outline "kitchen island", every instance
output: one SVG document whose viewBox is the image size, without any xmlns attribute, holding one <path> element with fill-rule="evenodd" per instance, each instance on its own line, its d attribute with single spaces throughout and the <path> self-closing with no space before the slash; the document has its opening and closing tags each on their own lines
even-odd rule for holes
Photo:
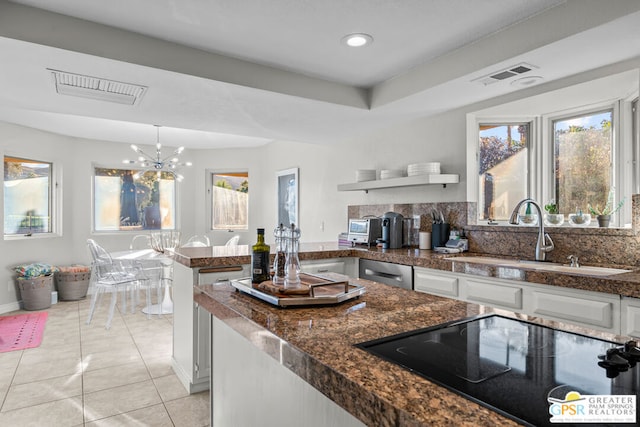
<svg viewBox="0 0 640 427">
<path fill-rule="evenodd" d="M 333 306 L 281 309 L 237 291 L 229 284 L 203 285 L 196 287 L 195 301 L 211 313 L 213 327 L 212 396 L 213 425 L 270 425 L 314 425 L 339 425 L 406 426 L 439 425 L 495 426 L 518 425 L 514 421 L 456 394 L 417 375 L 355 347 L 357 343 L 482 314 L 496 312 L 492 308 L 397 288 L 363 280 L 352 280 L 366 287 L 367 292 L 356 300 Z M 624 338 L 558 323 L 500 311 L 501 314 L 558 328 L 620 341 Z M 288 395 L 291 373 L 301 382 L 316 391 L 320 398 L 299 385 L 301 391 Z M 336 418 L 312 419 L 316 407 L 319 413 L 336 412 Z"/>
</svg>

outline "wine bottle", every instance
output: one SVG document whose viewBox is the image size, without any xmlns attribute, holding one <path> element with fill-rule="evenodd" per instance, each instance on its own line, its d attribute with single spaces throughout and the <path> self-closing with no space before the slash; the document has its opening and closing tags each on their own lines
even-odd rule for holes
<svg viewBox="0 0 640 427">
<path fill-rule="evenodd" d="M 270 279 L 269 259 L 270 249 L 269 245 L 265 244 L 264 237 L 264 228 L 257 228 L 257 243 L 252 246 L 252 283 L 259 283 Z"/>
</svg>

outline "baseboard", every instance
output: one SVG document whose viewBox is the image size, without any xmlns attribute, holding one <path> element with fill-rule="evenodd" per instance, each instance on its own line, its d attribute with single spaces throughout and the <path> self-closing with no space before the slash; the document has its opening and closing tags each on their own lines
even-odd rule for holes
<svg viewBox="0 0 640 427">
<path fill-rule="evenodd" d="M 0 305 L 0 314 L 2 314 L 14 311 L 20 310 L 21 307 L 20 302 L 16 301 L 17 302 L 13 302 L 6 304 Z"/>
<path fill-rule="evenodd" d="M 173 370 L 180 382 L 187 391 L 192 394 L 207 390 L 209 389 L 209 379 L 207 378 L 200 381 L 196 383 L 192 383 L 189 376 L 173 357 L 171 358 L 172 366 Z"/>
</svg>

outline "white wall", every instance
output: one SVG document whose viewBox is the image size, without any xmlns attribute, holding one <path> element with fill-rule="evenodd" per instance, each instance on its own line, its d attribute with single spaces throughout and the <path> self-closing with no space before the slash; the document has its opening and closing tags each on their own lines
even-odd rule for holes
<svg viewBox="0 0 640 427">
<path fill-rule="evenodd" d="M 227 232 L 214 234 L 209 231 L 205 213 L 205 169 L 248 170 L 250 182 L 250 228 L 241 237 L 240 244 L 254 243 L 256 227 L 267 228 L 267 241 L 273 241 L 270 232 L 276 225 L 276 171 L 299 167 L 300 205 L 300 225 L 303 241 L 335 241 L 339 232 L 346 231 L 347 205 L 433 201 L 465 201 L 465 184 L 451 185 L 445 190 L 440 186 L 358 192 L 337 192 L 337 185 L 355 181 L 355 170 L 359 168 L 403 168 L 408 164 L 423 161 L 441 161 L 443 170 L 448 173 L 459 173 L 464 180 L 465 117 L 463 112 L 453 112 L 445 115 L 424 119 L 345 143 L 322 146 L 283 141 L 278 141 L 255 149 L 199 150 L 184 151 L 183 158 L 193 161 L 194 167 L 182 171 L 186 179 L 179 185 L 178 204 L 179 226 L 184 236 L 207 233 L 215 244 L 223 244 L 229 236 Z M 0 276 L 0 313 L 17 302 L 12 267 L 19 264 L 38 261 L 61 265 L 90 262 L 85 242 L 87 238 L 95 238 L 108 250 L 127 249 L 131 235 L 103 234 L 91 235 L 91 177 L 93 165 L 122 167 L 122 159 L 130 155 L 128 145 L 122 144 L 73 138 L 0 122 L 0 153 L 52 161 L 62 169 L 63 234 L 59 237 L 0 240 L 1 265 Z"/>
<path fill-rule="evenodd" d="M 196 151 L 195 224 L 206 224 L 205 213 L 205 170 L 231 171 L 236 170 L 249 170 L 249 186 L 250 224 L 248 232 L 240 232 L 240 244 L 252 244 L 255 240 L 256 228 L 263 227 L 267 230 L 267 241 L 273 241 L 271 230 L 277 226 L 276 197 L 276 171 L 299 167 L 300 209 L 300 225 L 303 241 L 336 241 L 339 233 L 347 230 L 347 205 L 444 201 L 465 201 L 466 187 L 464 183 L 465 165 L 465 112 L 458 111 L 447 114 L 415 121 L 369 136 L 339 144 L 317 145 L 283 141 L 278 141 L 259 148 L 230 150 L 200 150 Z M 428 186 L 394 189 L 374 190 L 366 194 L 362 192 L 337 192 L 337 184 L 355 182 L 355 169 L 366 168 L 388 169 L 405 168 L 408 164 L 426 161 L 441 161 L 444 173 L 460 173 L 461 184 L 450 185 L 445 189 L 441 186 Z M 208 233 L 215 244 L 222 244 L 231 236 L 227 231 Z"/>
<path fill-rule="evenodd" d="M 55 236 L 37 236 L 15 240 L 0 239 L 0 313 L 17 309 L 17 299 L 13 267 L 22 263 L 44 262 L 56 265 L 68 265 L 72 263 L 89 263 L 90 259 L 86 245 L 86 239 L 91 237 L 96 239 L 109 250 L 127 249 L 131 238 L 131 234 L 123 235 L 107 234 L 91 235 L 91 208 L 92 170 L 94 163 L 103 166 L 122 167 L 122 159 L 131 155 L 128 146 L 123 144 L 73 138 L 0 122 L 0 154 L 17 156 L 53 162 L 55 168 L 61 168 L 61 185 L 59 186 L 62 205 L 62 234 Z M 186 205 L 193 206 L 193 192 L 185 191 L 180 194 L 181 201 Z M 193 221 L 185 221 L 187 232 L 193 232 L 194 226 Z M 4 218 L 4 195 L 2 195 L 2 206 L 0 218 Z M 186 180 L 191 180 L 192 170 L 185 173 Z"/>
</svg>

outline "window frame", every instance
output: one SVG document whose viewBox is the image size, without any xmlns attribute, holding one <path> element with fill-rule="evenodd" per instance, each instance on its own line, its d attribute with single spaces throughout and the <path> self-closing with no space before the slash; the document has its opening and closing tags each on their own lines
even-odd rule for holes
<svg viewBox="0 0 640 427">
<path fill-rule="evenodd" d="M 50 158 L 46 156 L 37 156 L 37 158 L 23 155 L 17 152 L 8 151 L 6 152 L 1 152 L 3 159 L 2 174 L 3 172 L 3 184 L 2 189 L 0 189 L 3 202 L 2 218 L 3 228 L 3 240 L 8 241 L 16 240 L 37 239 L 57 238 L 62 236 L 63 215 L 62 208 L 62 204 L 63 196 L 62 191 L 63 187 L 62 182 L 62 169 L 61 162 Z M 50 225 L 50 231 L 45 233 L 23 234 L 5 234 L 4 225 L 4 157 L 9 157 L 50 164 L 51 168 L 49 192 L 49 209 L 51 218 Z"/>
<path fill-rule="evenodd" d="M 212 176 L 218 174 L 247 173 L 249 180 L 251 179 L 251 173 L 249 169 L 245 167 L 246 168 L 211 168 L 205 169 L 205 218 L 208 232 L 214 235 L 224 236 L 222 240 L 227 239 L 234 233 L 241 235 L 249 232 L 251 228 L 250 222 L 251 208 L 251 202 L 249 202 L 247 215 L 248 221 L 246 229 L 213 229 L 213 212 L 212 208 L 213 202 L 213 181 Z M 250 188 L 251 190 L 251 181 L 249 181 Z"/>
<path fill-rule="evenodd" d="M 513 126 L 528 125 L 529 130 L 527 134 L 527 143 L 526 148 L 528 153 L 532 151 L 531 142 L 533 131 L 532 132 L 533 122 L 531 121 L 514 121 L 510 120 L 506 122 L 502 121 L 498 122 L 494 121 L 478 121 L 478 135 L 480 132 L 480 126 L 509 126 L 509 127 Z M 529 197 L 531 190 L 531 184 L 530 173 L 532 156 L 528 154 L 526 160 L 527 168 L 525 176 L 525 197 Z M 480 182 L 478 179 L 478 217 L 481 215 L 479 203 L 481 198 L 480 193 Z M 478 153 L 476 157 L 476 162 L 479 170 L 479 158 L 480 150 L 478 145 Z M 507 219 L 498 220 L 494 218 L 490 219 L 497 222 L 505 222 Z M 481 219 L 484 221 L 488 219 Z M 478 172 L 478 178 L 480 176 Z"/>
<path fill-rule="evenodd" d="M 541 190 L 538 195 L 542 204 L 551 199 L 556 199 L 555 189 L 554 160 L 554 142 L 553 125 L 554 121 L 586 116 L 611 110 L 612 116 L 612 148 L 611 181 L 616 190 L 615 194 L 614 207 L 619 202 L 621 194 L 631 194 L 631 186 L 624 182 L 630 182 L 631 175 L 627 181 L 623 177 L 632 171 L 625 166 L 622 157 L 622 146 L 631 144 L 624 144 L 620 137 L 620 130 L 622 125 L 620 112 L 622 100 L 609 101 L 583 106 L 542 115 L 543 128 L 541 145 L 542 149 L 541 155 L 545 167 Z M 621 209 L 612 216 L 611 225 L 618 228 L 631 221 L 630 212 L 630 200 L 626 209 Z M 597 227 L 597 222 L 593 219 L 590 226 Z"/>
<path fill-rule="evenodd" d="M 111 169 L 138 171 L 146 171 L 149 169 L 143 168 L 139 168 L 128 166 L 123 167 L 120 163 L 116 166 L 92 162 L 90 171 L 91 179 L 90 197 L 91 209 L 91 234 L 98 235 L 132 235 L 149 232 L 158 231 L 162 231 L 158 229 L 118 230 L 96 230 L 95 217 L 95 174 L 96 168 Z M 174 215 L 175 213 L 174 228 L 170 231 L 174 231 L 180 230 L 180 191 L 177 179 L 174 179 L 174 183 L 175 187 L 174 192 L 175 196 L 174 205 Z M 170 229 L 163 229 L 168 231 Z"/>
<path fill-rule="evenodd" d="M 609 100 L 562 110 L 529 116 L 524 115 L 510 116 L 467 113 L 467 199 L 471 202 L 479 203 L 479 182 L 478 169 L 479 150 L 478 137 L 480 124 L 507 124 L 529 122 L 531 134 L 528 168 L 528 178 L 529 196 L 542 205 L 555 196 L 554 182 L 555 176 L 553 153 L 553 121 L 610 110 L 612 111 L 612 183 L 616 190 L 616 204 L 620 199 L 620 195 L 633 194 L 635 189 L 640 185 L 640 170 L 637 166 L 640 149 L 640 142 L 633 138 L 632 122 L 640 113 L 632 111 L 632 103 L 638 99 L 637 92 L 623 99 Z M 625 204 L 612 218 L 612 227 L 628 227 L 631 222 L 631 200 L 625 200 Z M 476 224 L 483 224 L 486 220 L 479 220 L 479 205 L 474 219 Z M 508 221 L 497 221 L 497 225 L 508 225 Z M 597 227 L 597 222 L 593 221 L 589 227 Z"/>
<path fill-rule="evenodd" d="M 513 125 L 517 125 L 525 123 L 529 123 L 529 135 L 530 139 L 528 147 L 529 154 L 527 160 L 527 197 L 531 197 L 535 183 L 535 179 L 531 176 L 535 174 L 534 167 L 535 157 L 533 154 L 537 149 L 539 119 L 533 116 L 496 116 L 467 114 L 467 199 L 471 202 L 475 202 L 477 206 L 475 220 L 478 224 L 487 220 L 479 220 L 480 208 L 479 203 L 480 199 L 479 160 L 480 151 L 479 148 L 479 132 L 481 124 Z M 493 225 L 508 225 L 508 220 L 494 220 Z"/>
</svg>

